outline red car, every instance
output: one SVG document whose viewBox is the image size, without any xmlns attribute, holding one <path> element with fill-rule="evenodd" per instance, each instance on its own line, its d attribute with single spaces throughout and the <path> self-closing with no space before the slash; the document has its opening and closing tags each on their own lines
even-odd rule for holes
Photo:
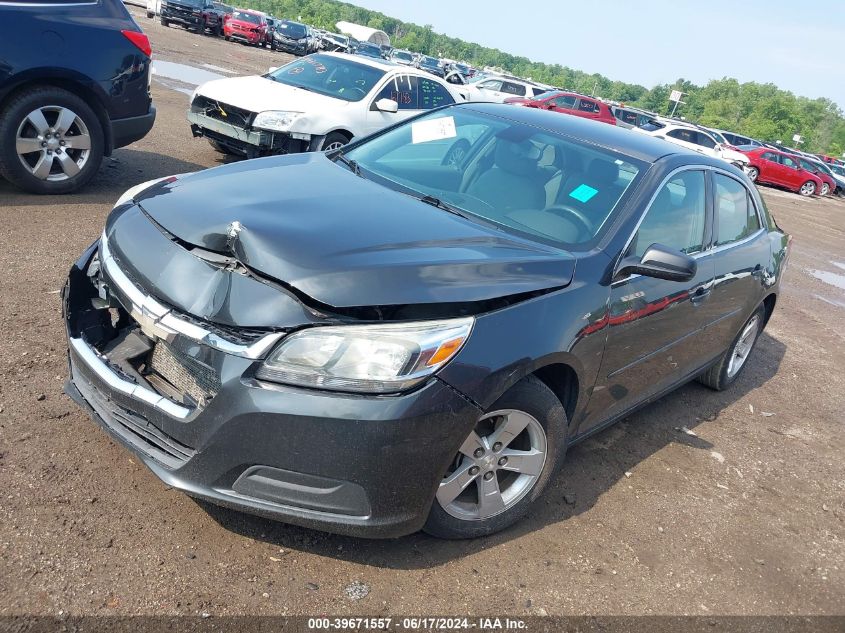
<svg viewBox="0 0 845 633">
<path fill-rule="evenodd" d="M 267 23 L 265 15 L 257 11 L 240 9 L 236 9 L 224 19 L 223 30 L 224 36 L 226 40 L 233 40 L 245 43 L 259 46 L 263 45 L 266 39 L 267 29 Z"/>
<path fill-rule="evenodd" d="M 549 110 L 578 116 L 610 124 L 616 126 L 616 119 L 608 105 L 596 99 L 573 93 L 558 91 L 551 91 L 542 94 L 533 99 L 519 98 L 507 98 L 504 103 L 514 104 L 541 109 Z"/>
<path fill-rule="evenodd" d="M 803 157 L 796 156 L 795 159 L 799 161 L 800 166 L 805 170 L 810 172 L 817 176 L 823 182 L 817 193 L 822 196 L 831 195 L 836 191 L 837 183 L 834 178 L 823 170 L 820 163 L 816 163 Z"/>
<path fill-rule="evenodd" d="M 817 175 L 801 167 L 799 157 L 765 147 L 761 147 L 744 153 L 748 156 L 750 163 L 746 170 L 748 177 L 756 183 L 762 183 L 778 185 L 799 193 L 803 196 L 809 196 L 821 191 L 823 183 Z"/>
</svg>

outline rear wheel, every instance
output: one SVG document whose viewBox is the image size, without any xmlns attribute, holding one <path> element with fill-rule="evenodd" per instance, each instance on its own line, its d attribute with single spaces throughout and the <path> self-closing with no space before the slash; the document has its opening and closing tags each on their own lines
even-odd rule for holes
<svg viewBox="0 0 845 633">
<path fill-rule="evenodd" d="M 50 85 L 31 89 L 13 98 L 0 114 L 0 171 L 6 179 L 23 189 L 37 194 L 60 194 L 72 192 L 87 183 L 98 171 L 103 156 L 104 136 L 99 119 L 86 102 L 73 93 Z"/>
<path fill-rule="evenodd" d="M 712 367 L 698 377 L 699 382 L 718 391 L 723 390 L 732 384 L 739 376 L 764 327 L 765 311 L 761 304 L 743 326 L 735 338 L 730 347 L 717 361 Z"/>
<path fill-rule="evenodd" d="M 816 184 L 811 181 L 807 181 L 800 187 L 799 192 L 800 195 L 806 197 L 812 196 L 816 191 Z"/>
<path fill-rule="evenodd" d="M 147 11 L 146 13 L 146 17 L 149 19 L 153 19 L 155 17 L 155 13 L 150 11 Z"/>
<path fill-rule="evenodd" d="M 162 26 L 168 27 L 169 25 L 169 21 L 163 18 L 161 18 L 160 22 Z"/>
<path fill-rule="evenodd" d="M 534 501 L 541 495 L 563 459 L 566 445 L 567 419 L 561 403 L 550 389 L 536 377 L 530 376 L 517 383 L 484 413 L 461 446 L 438 488 L 431 511 L 423 530 L 431 535 L 443 538 L 473 538 L 488 535 L 507 528 L 525 515 Z"/>
</svg>

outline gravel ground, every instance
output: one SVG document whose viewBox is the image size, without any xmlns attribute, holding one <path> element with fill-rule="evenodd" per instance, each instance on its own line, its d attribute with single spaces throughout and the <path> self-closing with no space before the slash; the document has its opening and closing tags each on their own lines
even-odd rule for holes
<svg viewBox="0 0 845 633">
<path fill-rule="evenodd" d="M 0 251 L 0 331 L 5 333 L 0 352 L 0 614 L 408 614 L 845 614 L 845 467 L 843 463 L 843 328 L 845 316 L 845 202 L 811 199 L 768 188 L 763 192 L 779 223 L 795 237 L 793 254 L 776 312 L 739 382 L 721 394 L 692 383 L 571 450 L 562 473 L 529 518 L 503 534 L 470 542 L 442 542 L 421 534 L 390 541 L 354 540 L 287 526 L 198 503 L 159 482 L 129 452 L 113 443 L 61 392 L 67 366 L 58 292 L 71 262 L 98 234 L 113 202 L 127 187 L 150 178 L 215 166 L 223 160 L 201 139 L 192 139 L 184 115 L 190 82 L 158 76 L 152 85 L 159 118 L 150 136 L 107 159 L 94 183 L 78 194 L 56 198 L 24 195 L 0 181 L 0 212 L 7 246 Z M 262 72 L 287 56 L 170 29 L 138 17 L 152 40 L 156 58 L 225 74 Z"/>
</svg>

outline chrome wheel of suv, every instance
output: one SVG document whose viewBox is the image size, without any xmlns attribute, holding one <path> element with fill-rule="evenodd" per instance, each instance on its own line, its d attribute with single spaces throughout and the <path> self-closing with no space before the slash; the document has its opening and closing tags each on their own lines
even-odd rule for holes
<svg viewBox="0 0 845 633">
<path fill-rule="evenodd" d="M 55 105 L 48 105 L 36 109 L 30 112 L 19 125 L 16 136 L 15 149 L 21 163 L 32 175 L 41 180 L 54 181 L 62 181 L 75 176 L 83 169 L 89 158 L 91 147 L 91 138 L 87 127 L 81 118 L 71 109 Z"/>
<path fill-rule="evenodd" d="M 509 409 L 490 412 L 480 418 L 475 428 L 461 446 L 453 468 L 440 484 L 435 497 L 447 514 L 463 520 L 484 520 L 506 511 L 516 505 L 535 485 L 546 461 L 547 447 L 546 434 L 541 424 L 531 415 L 523 411 Z"/>
</svg>

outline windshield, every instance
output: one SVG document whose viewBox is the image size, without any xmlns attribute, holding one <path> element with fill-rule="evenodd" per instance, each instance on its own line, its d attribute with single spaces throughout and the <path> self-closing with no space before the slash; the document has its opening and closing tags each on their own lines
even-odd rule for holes
<svg viewBox="0 0 845 633">
<path fill-rule="evenodd" d="M 840 166 L 831 164 L 829 167 L 834 173 L 841 176 L 845 176 L 845 168 L 841 167 Z"/>
<path fill-rule="evenodd" d="M 557 95 L 561 94 L 561 92 L 557 90 L 549 90 L 536 95 L 536 96 L 532 97 L 536 100 L 542 100 L 553 97 Z"/>
<path fill-rule="evenodd" d="M 174 0 L 173 4 L 185 5 L 187 6 L 198 7 L 202 6 L 202 0 Z"/>
<path fill-rule="evenodd" d="M 234 10 L 231 15 L 231 19 L 243 21 L 248 22 L 255 24 L 260 24 L 260 18 L 258 15 L 238 10 Z"/>
<path fill-rule="evenodd" d="M 412 61 L 412 57 L 410 53 L 405 51 L 394 51 L 392 55 L 394 58 L 399 59 L 405 61 Z"/>
<path fill-rule="evenodd" d="M 438 60 L 428 56 L 423 56 L 420 61 L 420 64 L 426 66 L 435 67 L 439 66 Z"/>
<path fill-rule="evenodd" d="M 372 44 L 361 42 L 357 48 L 357 52 L 362 53 L 369 56 L 381 58 L 381 51 L 380 47 Z"/>
<path fill-rule="evenodd" d="M 413 120 L 346 152 L 345 158 L 355 161 L 362 175 L 399 191 L 445 205 L 475 221 L 558 246 L 586 245 L 595 242 L 617 210 L 619 200 L 645 167 L 640 161 L 555 134 L 546 130 L 460 106 L 431 113 Z"/>
<path fill-rule="evenodd" d="M 730 144 L 725 138 L 722 134 L 714 130 L 708 130 L 709 134 L 714 137 L 719 143 L 726 144 Z"/>
<path fill-rule="evenodd" d="M 362 100 L 383 76 L 386 71 L 349 60 L 318 54 L 305 57 L 281 67 L 265 76 L 275 81 L 346 101 L 355 102 Z"/>
<path fill-rule="evenodd" d="M 303 38 L 307 35 L 306 27 L 300 23 L 285 21 L 277 25 L 277 29 L 280 33 L 289 37 L 297 39 Z"/>
</svg>

